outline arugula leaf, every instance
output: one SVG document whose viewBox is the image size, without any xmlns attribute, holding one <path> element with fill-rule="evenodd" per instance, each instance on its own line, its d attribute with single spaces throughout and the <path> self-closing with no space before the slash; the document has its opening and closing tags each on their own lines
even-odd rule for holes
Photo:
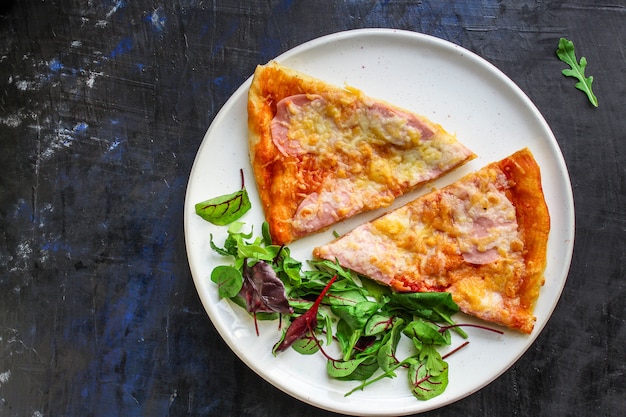
<svg viewBox="0 0 626 417">
<path fill-rule="evenodd" d="M 424 364 L 426 369 L 430 375 L 436 376 L 445 371 L 446 366 L 446 362 L 442 358 L 440 354 L 433 345 L 425 345 L 420 351 L 418 357 L 420 361 Z"/>
<path fill-rule="evenodd" d="M 580 64 L 578 63 L 575 52 L 573 42 L 565 38 L 560 38 L 558 48 L 556 51 L 558 58 L 569 65 L 570 69 L 561 70 L 563 75 L 573 77 L 579 80 L 575 85 L 576 88 L 586 93 L 589 100 L 595 107 L 598 107 L 598 100 L 592 91 L 593 76 L 585 77 L 585 70 L 587 63 L 586 57 L 581 57 Z"/>
</svg>

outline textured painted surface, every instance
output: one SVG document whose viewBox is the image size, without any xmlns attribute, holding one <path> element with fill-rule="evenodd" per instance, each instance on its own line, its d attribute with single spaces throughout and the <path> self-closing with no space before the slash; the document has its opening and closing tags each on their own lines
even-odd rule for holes
<svg viewBox="0 0 626 417">
<path fill-rule="evenodd" d="M 255 66 L 298 44 L 331 32 L 364 27 L 388 27 L 413 30 L 444 38 L 472 50 L 498 66 L 528 94 L 548 120 L 561 146 L 572 177 L 577 213 L 577 241 L 569 280 L 555 314 L 535 344 L 513 368 L 480 392 L 428 416 L 504 415 L 617 416 L 625 410 L 626 316 L 625 262 L 626 256 L 626 117 L 626 5 L 621 1 L 390 1 L 381 0 L 318 2 L 293 0 L 259 1 L 24 0 L 3 4 L 0 22 L 0 416 L 163 416 L 167 415 L 308 416 L 332 415 L 296 401 L 270 386 L 243 365 L 221 341 L 198 300 L 187 264 L 182 226 L 182 209 L 187 179 L 195 153 L 213 117 L 236 88 L 251 74 Z M 594 110 L 570 80 L 559 75 L 564 66 L 553 55 L 560 36 L 572 38 L 580 55 L 586 55 L 600 107 Z"/>
</svg>

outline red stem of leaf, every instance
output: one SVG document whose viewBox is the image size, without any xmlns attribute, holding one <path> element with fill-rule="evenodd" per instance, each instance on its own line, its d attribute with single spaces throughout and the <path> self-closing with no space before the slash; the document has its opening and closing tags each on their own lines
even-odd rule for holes
<svg viewBox="0 0 626 417">
<path fill-rule="evenodd" d="M 316 315 L 322 300 L 327 292 L 330 288 L 331 286 L 337 278 L 336 274 L 326 285 L 315 301 L 310 310 L 314 310 Z"/>
<path fill-rule="evenodd" d="M 457 352 L 468 345 L 470 343 L 469 341 L 465 341 L 465 342 L 451 351 L 442 356 L 443 361 L 444 360 L 453 354 Z"/>
<path fill-rule="evenodd" d="M 486 326 L 473 324 L 466 323 L 464 324 L 456 324 L 445 326 L 440 327 L 439 332 L 442 333 L 446 331 L 447 330 L 452 329 L 458 327 L 471 327 L 478 328 L 480 329 L 489 331 L 500 334 L 504 334 L 504 332 L 498 329 L 492 328 Z"/>
<path fill-rule="evenodd" d="M 255 328 L 257 337 L 260 335 L 258 326 L 258 322 L 256 314 L 256 312 L 254 312 L 253 315 Z"/>
</svg>

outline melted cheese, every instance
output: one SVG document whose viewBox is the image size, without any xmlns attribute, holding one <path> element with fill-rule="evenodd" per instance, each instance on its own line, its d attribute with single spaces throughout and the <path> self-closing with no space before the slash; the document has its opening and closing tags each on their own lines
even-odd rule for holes
<svg viewBox="0 0 626 417">
<path fill-rule="evenodd" d="M 449 273 L 451 263 L 465 263 L 479 265 L 497 262 L 501 265 L 501 282 L 492 281 L 493 290 L 504 291 L 507 280 L 513 271 L 523 268 L 523 244 L 518 230 L 514 207 L 503 192 L 490 183 L 486 185 L 475 182 L 470 182 L 447 188 L 445 193 L 438 193 L 437 206 L 433 207 L 429 199 L 419 200 L 385 215 L 366 225 L 359 227 L 349 234 L 349 238 L 340 240 L 333 244 L 333 256 L 350 253 L 349 264 L 359 271 L 364 263 L 368 263 L 366 274 L 383 281 L 389 281 L 388 277 L 392 277 L 412 271 L 428 282 L 427 286 L 450 286 Z M 437 215 L 437 220 L 429 219 L 433 212 Z M 373 236 L 375 244 L 371 242 Z"/>
<path fill-rule="evenodd" d="M 300 203 L 292 222 L 296 234 L 306 234 L 345 218 L 339 211 L 352 215 L 359 211 L 386 206 L 406 190 L 437 177 L 469 156 L 468 150 L 440 127 L 418 116 L 366 98 L 357 92 L 352 93 L 317 95 L 300 95 L 288 97 L 279 103 L 277 115 L 272 122 L 272 135 L 274 143 L 284 156 L 313 155 L 318 169 L 331 171 L 315 195 L 309 196 Z M 331 194 L 343 196 L 350 194 L 349 198 L 330 198 Z"/>
</svg>

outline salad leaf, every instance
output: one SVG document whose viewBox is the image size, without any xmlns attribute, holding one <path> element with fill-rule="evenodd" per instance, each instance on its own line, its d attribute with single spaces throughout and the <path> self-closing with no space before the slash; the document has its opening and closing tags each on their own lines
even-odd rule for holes
<svg viewBox="0 0 626 417">
<path fill-rule="evenodd" d="M 247 310 L 254 313 L 259 312 L 274 312 L 288 314 L 294 312 L 286 298 L 284 286 L 281 280 L 277 277 L 275 272 L 270 265 L 263 261 L 258 261 L 255 265 L 250 268 L 245 261 L 243 269 L 243 283 L 241 289 L 240 294 L 246 302 Z"/>
<path fill-rule="evenodd" d="M 380 367 L 382 369 L 386 372 L 392 371 L 393 367 L 398 363 L 396 356 L 396 349 L 399 343 L 404 322 L 401 318 L 394 323 L 391 332 L 387 333 L 383 339 L 383 343 L 377 354 L 377 360 Z"/>
<path fill-rule="evenodd" d="M 448 384 L 448 365 L 445 361 L 441 360 L 441 368 L 436 374 L 426 365 L 425 361 L 412 361 L 409 368 L 408 377 L 412 392 L 415 397 L 421 400 L 428 400 L 444 392 Z"/>
<path fill-rule="evenodd" d="M 238 269 L 231 266 L 223 265 L 215 267 L 211 274 L 211 280 L 218 285 L 218 294 L 220 298 L 231 298 L 236 296 L 241 290 L 243 282 L 243 278 L 242 274 Z"/>
<path fill-rule="evenodd" d="M 290 323 L 272 349 L 273 355 L 290 348 L 304 355 L 319 353 L 326 357 L 328 376 L 341 380 L 363 381 L 347 395 L 383 379 L 397 377 L 396 372 L 402 369 L 408 373 L 409 388 L 417 399 L 429 399 L 443 392 L 448 382 L 448 364 L 443 360 L 460 348 L 453 349 L 442 358 L 437 349 L 452 343 L 450 329 L 467 336 L 452 319 L 459 309 L 449 293 L 395 293 L 390 289 L 341 266 L 337 262 L 323 261 L 308 261 L 313 270 L 302 271 L 302 263 L 292 257 L 289 248 L 272 244 L 267 223 L 263 224 L 260 238 L 246 231 L 242 222 L 234 221 L 228 226 L 228 234 L 222 248 L 215 244 L 211 235 L 210 247 L 218 253 L 233 260 L 233 266 L 222 265 L 214 268 L 210 278 L 217 284 L 220 297 L 228 298 L 254 315 L 255 321 L 281 319 L 284 314 Z M 326 353 L 319 335 L 325 335 L 326 345 L 338 344 L 341 356 L 335 359 Z M 402 341 L 408 343 L 408 352 L 404 359 L 397 357 L 397 349 Z"/>
<path fill-rule="evenodd" d="M 303 337 L 307 332 L 311 332 L 317 325 L 317 315 L 320 303 L 328 290 L 337 277 L 333 277 L 324 289 L 319 295 L 309 310 L 300 316 L 297 317 L 290 325 L 285 333 L 283 338 L 279 342 L 275 344 L 273 351 L 278 352 L 283 351 L 290 347 L 295 341 Z"/>
<path fill-rule="evenodd" d="M 205 220 L 217 225 L 227 225 L 242 217 L 245 213 L 251 209 L 251 203 L 246 189 L 244 188 L 236 192 L 209 199 L 199 203 L 195 204 L 195 213 Z"/>
<path fill-rule="evenodd" d="M 304 355 L 311 355 L 317 353 L 319 350 L 319 345 L 314 335 L 307 334 L 293 343 L 291 347 L 297 352 Z"/>
<path fill-rule="evenodd" d="M 327 303 L 332 306 L 354 306 L 360 303 L 369 301 L 360 290 L 350 289 L 336 290 L 330 291 L 327 298 Z"/>
<path fill-rule="evenodd" d="M 593 76 L 585 77 L 585 70 L 587 62 L 586 57 L 581 57 L 579 64 L 576 57 L 576 56 L 573 42 L 565 38 L 560 38 L 558 48 L 556 51 L 558 58 L 562 61 L 568 64 L 571 68 L 562 70 L 562 75 L 573 77 L 579 80 L 575 85 L 576 88 L 586 93 L 589 100 L 593 106 L 598 107 L 598 100 L 592 90 Z"/>
<path fill-rule="evenodd" d="M 458 305 L 454 302 L 450 293 L 444 292 L 436 292 L 432 293 L 391 293 L 389 305 L 403 308 L 411 312 L 415 315 L 434 322 L 442 321 L 451 325 L 455 324 L 451 317 L 459 311 Z M 459 327 L 454 327 L 455 331 L 463 337 L 467 339 L 467 334 Z"/>
<path fill-rule="evenodd" d="M 346 322 L 353 330 L 362 329 L 373 314 L 379 310 L 381 306 L 377 303 L 372 301 L 364 301 L 353 305 L 336 305 L 331 307 L 331 311 L 338 317 Z"/>
<path fill-rule="evenodd" d="M 421 345 L 439 345 L 443 346 L 451 344 L 450 334 L 448 330 L 442 332 L 438 326 L 431 322 L 428 322 L 420 318 L 418 318 L 407 325 L 403 332 L 407 336 L 413 339 L 417 339 Z"/>
<path fill-rule="evenodd" d="M 385 332 L 392 328 L 396 322 L 402 319 L 394 315 L 387 313 L 380 312 L 373 315 L 368 320 L 364 329 L 364 335 L 370 336 L 380 334 Z"/>
<path fill-rule="evenodd" d="M 369 360 L 371 366 L 371 358 L 367 357 L 363 357 L 361 358 L 343 361 L 337 360 L 327 360 L 327 371 L 329 376 L 340 379 L 356 379 L 354 378 L 349 378 L 351 374 L 353 374 L 363 362 Z M 365 377 L 359 379 L 367 379 L 369 376 Z M 374 371 L 378 368 L 377 364 Z"/>
</svg>

